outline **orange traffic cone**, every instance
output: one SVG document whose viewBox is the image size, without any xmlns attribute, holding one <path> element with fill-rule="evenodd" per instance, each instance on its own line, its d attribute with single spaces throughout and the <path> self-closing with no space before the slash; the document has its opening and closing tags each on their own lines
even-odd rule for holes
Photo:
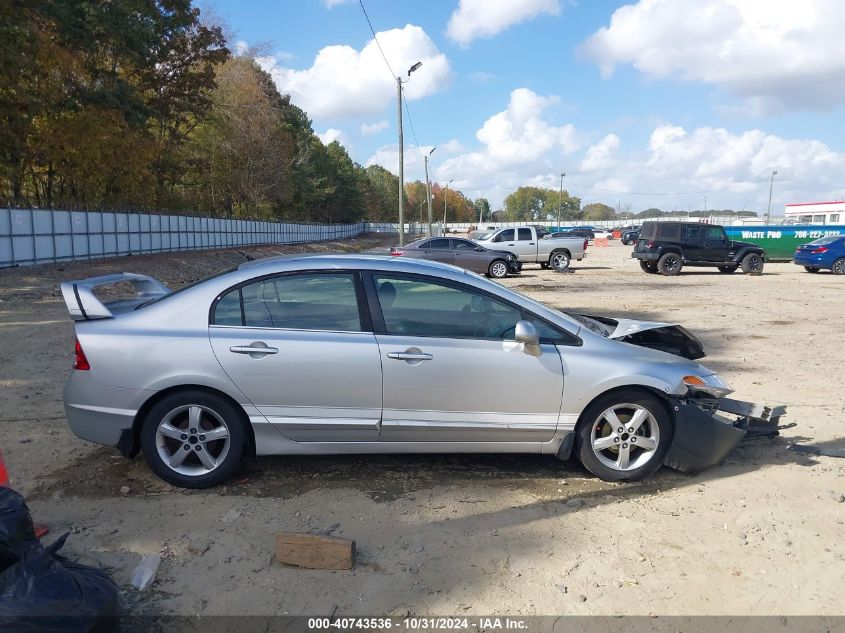
<svg viewBox="0 0 845 633">
<path fill-rule="evenodd" d="M 0 450 L 0 486 L 7 487 L 11 488 L 8 472 L 6 468 L 3 456 Z"/>
</svg>

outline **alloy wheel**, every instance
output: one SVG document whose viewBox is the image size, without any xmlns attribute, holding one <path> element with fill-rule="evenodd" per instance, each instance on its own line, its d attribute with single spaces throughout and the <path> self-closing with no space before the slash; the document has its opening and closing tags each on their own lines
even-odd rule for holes
<svg viewBox="0 0 845 633">
<path fill-rule="evenodd" d="M 178 406 L 163 417 L 156 428 L 155 443 L 161 461 L 176 473 L 187 476 L 205 475 L 213 471 L 225 460 L 230 448 L 230 433 L 228 425 L 219 414 L 207 406 L 196 404 Z"/>
<path fill-rule="evenodd" d="M 642 467 L 653 458 L 660 442 L 660 433 L 658 424 L 653 414 L 639 404 L 621 403 L 606 409 L 593 423 L 590 438 L 590 445 L 597 459 L 606 466 L 617 471 L 631 471 Z"/>
</svg>

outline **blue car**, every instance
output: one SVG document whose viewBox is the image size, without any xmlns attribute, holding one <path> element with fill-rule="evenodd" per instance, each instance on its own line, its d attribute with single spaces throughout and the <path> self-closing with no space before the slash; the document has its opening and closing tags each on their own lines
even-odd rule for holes
<svg viewBox="0 0 845 633">
<path fill-rule="evenodd" d="M 793 258 L 794 264 L 803 266 L 808 272 L 815 273 L 822 269 L 829 269 L 835 274 L 845 274 L 845 235 L 836 235 L 823 237 L 807 244 L 802 245 L 797 248 Z"/>
</svg>

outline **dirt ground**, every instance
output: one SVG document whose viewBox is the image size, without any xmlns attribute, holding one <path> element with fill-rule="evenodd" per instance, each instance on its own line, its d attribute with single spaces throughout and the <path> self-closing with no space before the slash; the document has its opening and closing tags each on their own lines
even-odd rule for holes
<svg viewBox="0 0 845 633">
<path fill-rule="evenodd" d="M 763 276 L 723 275 L 709 269 L 688 269 L 677 279 L 644 274 L 629 256 L 630 249 L 616 242 L 607 248 L 590 248 L 588 258 L 563 275 L 527 265 L 522 275 L 503 281 L 554 308 L 682 323 L 702 338 L 709 355 L 702 363 L 726 376 L 740 398 L 790 406 L 786 421 L 798 424 L 775 439 L 747 441 L 720 466 L 693 477 L 664 469 L 643 484 L 612 485 L 597 481 L 575 464 L 537 456 L 394 456 L 263 458 L 248 466 L 242 481 L 209 491 L 179 491 L 154 478 L 140 457 L 129 462 L 111 450 L 78 440 L 67 428 L 61 404 L 61 389 L 72 362 L 73 328 L 59 295 L 58 282 L 123 270 L 150 274 L 176 287 L 251 257 L 295 250 L 278 247 L 141 256 L 107 261 L 0 270 L 0 444 L 15 487 L 26 495 L 36 520 L 50 525 L 48 540 L 70 530 L 66 555 L 107 566 L 125 592 L 131 612 L 190 615 L 247 614 L 599 614 L 845 615 L 841 592 L 845 553 L 842 536 L 845 513 L 845 460 L 790 451 L 792 443 L 845 449 L 844 413 L 842 312 L 845 281 L 825 273 L 812 275 L 789 263 L 767 265 Z M 356 539 L 359 556 L 351 572 L 309 571 L 273 563 L 273 533 L 284 530 L 330 534 Z M 154 587 L 140 595 L 129 586 L 130 573 L 142 555 L 158 551 L 164 556 Z M 393 241 L 376 237 L 342 243 L 301 246 L 298 250 L 374 249 Z"/>
</svg>

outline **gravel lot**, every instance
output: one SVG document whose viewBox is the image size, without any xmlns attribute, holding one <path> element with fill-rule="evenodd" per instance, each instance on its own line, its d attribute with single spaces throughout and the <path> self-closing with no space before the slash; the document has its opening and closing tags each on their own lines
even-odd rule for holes
<svg viewBox="0 0 845 633">
<path fill-rule="evenodd" d="M 842 305 L 845 281 L 826 273 L 811 275 L 791 264 L 768 264 L 762 276 L 724 275 L 709 269 L 688 269 L 676 279 L 642 273 L 626 247 L 590 248 L 588 258 L 563 275 L 531 266 L 503 283 L 557 308 L 593 314 L 680 322 L 702 338 L 709 355 L 702 363 L 726 376 L 741 399 L 790 404 L 787 422 L 797 423 L 779 439 L 747 441 L 721 465 L 693 478 L 664 469 L 644 484 L 613 485 L 596 481 L 575 464 L 537 456 L 418 456 L 263 458 L 247 467 L 244 480 L 212 491 L 180 491 L 153 477 L 140 457 L 128 462 L 113 451 L 77 440 L 67 428 L 61 405 L 61 388 L 72 361 L 72 326 L 58 292 L 59 281 L 124 270 L 150 274 L 176 287 L 254 256 L 299 250 L 374 249 L 393 241 L 376 237 L 343 243 L 143 256 L 107 261 L 0 270 L 0 443 L 15 487 L 27 496 L 36 520 L 50 525 L 48 540 L 71 530 L 65 554 L 106 565 L 124 588 L 132 613 L 199 614 L 488 614 L 845 614 L 840 589 L 845 563 L 842 535 L 845 516 L 845 460 L 789 451 L 792 442 L 844 449 L 842 418 L 845 402 L 839 378 L 843 373 Z M 283 530 L 323 533 L 356 539 L 359 554 L 353 571 L 309 571 L 273 564 L 273 533 Z M 138 596 L 127 582 L 141 555 L 161 551 L 163 560 L 154 588 Z"/>
</svg>

